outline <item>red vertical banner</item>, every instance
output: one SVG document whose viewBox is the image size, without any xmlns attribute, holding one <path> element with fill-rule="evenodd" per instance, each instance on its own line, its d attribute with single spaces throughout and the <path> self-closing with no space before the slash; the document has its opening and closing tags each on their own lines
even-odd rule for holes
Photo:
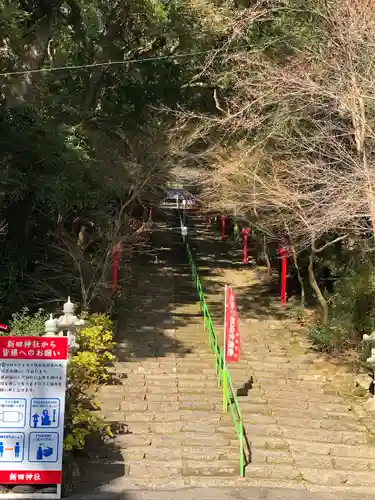
<svg viewBox="0 0 375 500">
<path fill-rule="evenodd" d="M 248 260 L 248 236 L 250 232 L 251 234 L 251 228 L 246 228 L 248 229 L 242 229 L 241 232 L 242 233 L 244 238 L 243 255 L 243 263 L 246 264 L 247 264 Z"/>
<path fill-rule="evenodd" d="M 149 212 L 149 219 L 152 219 L 153 211 L 152 207 L 150 207 Z"/>
<path fill-rule="evenodd" d="M 281 265 L 281 304 L 284 305 L 286 304 L 286 295 L 287 273 L 287 264 L 288 252 L 284 248 L 280 248 L 279 253 L 281 257 L 282 260 Z"/>
<path fill-rule="evenodd" d="M 238 313 L 236 303 L 236 295 L 231 287 L 226 287 L 225 308 L 225 363 L 239 362 L 240 356 L 240 337 L 238 317 Z"/>
<path fill-rule="evenodd" d="M 221 216 L 221 237 L 223 241 L 225 238 L 225 234 L 226 224 L 227 216 L 223 216 L 225 215 Z"/>
<path fill-rule="evenodd" d="M 113 250 L 112 271 L 112 288 L 114 292 L 117 292 L 118 286 L 118 273 L 121 256 L 124 248 L 124 242 L 122 241 L 120 242 L 114 246 Z"/>
</svg>

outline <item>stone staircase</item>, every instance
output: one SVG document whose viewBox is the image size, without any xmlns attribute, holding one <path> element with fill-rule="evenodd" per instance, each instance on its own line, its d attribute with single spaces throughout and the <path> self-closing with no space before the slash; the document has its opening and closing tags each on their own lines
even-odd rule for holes
<svg viewBox="0 0 375 500">
<path fill-rule="evenodd" d="M 229 368 L 242 412 L 251 455 L 245 478 L 239 478 L 238 442 L 230 415 L 221 413 L 221 391 L 217 386 L 213 355 L 208 350 L 207 339 L 186 264 L 186 256 L 179 244 L 179 235 L 168 232 L 167 227 L 159 224 L 155 246 L 168 245 L 164 251 L 160 251 L 157 263 L 148 262 L 139 266 L 138 286 L 133 292 L 133 301 L 120 324 L 118 339 L 118 362 L 114 370 L 121 379 L 118 384 L 105 386 L 100 395 L 102 414 L 117 431 L 102 453 L 99 470 L 91 473 L 99 476 L 106 463 L 110 464 L 111 478 L 102 473 L 101 484 L 106 483 L 106 491 L 124 491 L 132 489 L 144 489 L 225 486 L 253 486 L 301 490 L 301 497 L 309 491 L 337 493 L 334 498 L 348 498 L 346 494 L 373 493 L 375 484 L 375 443 L 371 417 L 359 410 L 358 404 L 342 396 L 336 383 L 340 378 L 346 383 L 349 375 L 322 361 L 318 354 L 310 354 L 308 342 L 293 332 L 285 322 L 285 314 L 270 302 L 264 306 L 259 303 L 259 282 L 252 293 L 247 284 L 255 281 L 251 270 L 228 270 L 217 251 L 218 241 L 211 242 L 216 253 L 209 256 L 200 241 L 194 250 L 202 275 L 207 299 L 216 325 L 222 324 L 222 291 L 225 281 L 237 290 L 242 342 L 241 362 Z M 206 245 L 211 237 L 197 221 L 196 225 Z M 116 458 L 109 458 L 110 446 L 117 451 Z M 206 270 L 209 259 L 213 262 L 211 270 Z M 228 249 L 223 250 L 227 260 Z"/>
<path fill-rule="evenodd" d="M 138 271 L 138 287 L 133 293 L 133 298 L 123 323 L 120 318 L 118 341 L 118 361 L 114 371 L 121 379 L 121 384 L 104 386 L 99 397 L 102 413 L 108 423 L 122 430 L 115 435 L 111 445 L 119 451 L 117 462 L 123 464 L 123 476 L 118 479 L 125 488 L 179 487 L 189 485 L 200 478 L 213 477 L 222 478 L 239 476 L 239 446 L 231 416 L 221 414 L 222 394 L 217 385 L 214 357 L 209 350 L 207 339 L 186 262 L 186 254 L 180 243 L 179 233 L 175 234 L 162 224 L 158 224 L 154 243 L 160 248 L 162 243 L 167 249 L 158 251 L 157 263 L 152 260 L 140 265 Z"/>
</svg>

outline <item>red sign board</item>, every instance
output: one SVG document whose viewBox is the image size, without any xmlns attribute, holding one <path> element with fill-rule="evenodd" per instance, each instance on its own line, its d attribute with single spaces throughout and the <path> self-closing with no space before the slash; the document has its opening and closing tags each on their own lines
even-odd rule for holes
<svg viewBox="0 0 375 500">
<path fill-rule="evenodd" d="M 23 470 L 17 471 L 16 469 L 11 471 L 0 471 L 0 484 L 43 484 L 52 484 L 54 485 L 61 484 L 62 480 L 62 470 L 54 470 L 36 470 L 26 472 Z"/>
<path fill-rule="evenodd" d="M 225 363 L 235 362 L 239 362 L 240 356 L 240 336 L 238 320 L 238 313 L 236 303 L 236 295 L 232 288 L 227 286 L 225 292 L 226 296 L 225 313 Z"/>
<path fill-rule="evenodd" d="M 33 359 L 43 359 L 64 360 L 68 360 L 68 342 L 67 337 L 38 337 L 32 336 L 28 337 L 12 336 L 2 336 L 0 339 L 0 359 L 16 359 L 20 360 Z"/>
</svg>

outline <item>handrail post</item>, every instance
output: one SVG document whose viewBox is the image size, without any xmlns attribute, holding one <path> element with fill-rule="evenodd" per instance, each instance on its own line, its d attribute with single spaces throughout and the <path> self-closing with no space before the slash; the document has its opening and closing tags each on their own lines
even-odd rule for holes
<svg viewBox="0 0 375 500">
<path fill-rule="evenodd" d="M 223 365 L 222 372 L 222 383 L 223 403 L 223 411 L 224 413 L 228 412 L 228 396 L 227 377 L 227 372 L 226 367 L 227 366 Z"/>
<path fill-rule="evenodd" d="M 241 417 L 240 424 L 240 440 L 239 438 L 240 444 L 240 476 L 243 477 L 245 476 L 245 459 L 243 441 L 244 441 L 243 422 Z"/>
</svg>

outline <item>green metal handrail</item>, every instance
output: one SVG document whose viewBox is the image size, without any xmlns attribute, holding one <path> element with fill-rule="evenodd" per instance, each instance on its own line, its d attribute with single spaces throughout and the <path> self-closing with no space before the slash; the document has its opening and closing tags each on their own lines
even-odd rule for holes
<svg viewBox="0 0 375 500">
<path fill-rule="evenodd" d="M 215 356 L 215 366 L 217 377 L 217 382 L 219 387 L 223 387 L 223 411 L 226 412 L 230 411 L 239 442 L 239 454 L 240 476 L 244 478 L 245 472 L 246 458 L 244 448 L 244 439 L 245 441 L 243 420 L 240 408 L 233 385 L 228 367 L 224 363 L 224 357 L 222 349 L 220 347 L 218 339 L 205 298 L 201 282 L 197 270 L 192 253 L 186 241 L 186 248 L 190 267 L 200 304 L 200 309 L 203 314 L 204 322 L 204 330 L 208 332 L 208 343 L 211 350 Z"/>
</svg>

